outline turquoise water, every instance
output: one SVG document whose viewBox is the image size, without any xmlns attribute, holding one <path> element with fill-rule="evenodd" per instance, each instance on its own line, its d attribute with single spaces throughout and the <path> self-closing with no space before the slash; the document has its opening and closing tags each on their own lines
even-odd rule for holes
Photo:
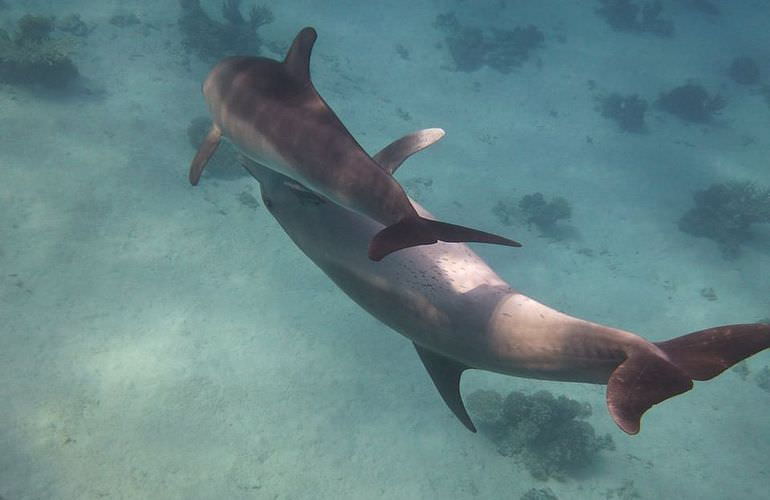
<svg viewBox="0 0 770 500">
<path fill-rule="evenodd" d="M 538 478 L 524 455 L 507 456 L 489 433 L 470 434 L 446 408 L 408 341 L 365 313 L 298 250 L 263 205 L 258 182 L 237 168 L 234 152 L 223 147 L 196 188 L 186 180 L 194 150 L 187 127 L 207 112 L 200 85 L 217 58 L 242 49 L 280 60 L 299 29 L 310 24 L 319 32 L 310 69 L 317 89 L 364 148 L 372 153 L 410 131 L 433 126 L 447 130 L 446 138 L 405 165 L 396 175 L 409 194 L 441 219 L 491 231 L 522 241 L 523 249 L 476 245 L 472 248 L 517 290 L 568 314 L 632 331 L 655 342 L 721 324 L 755 322 L 770 317 L 770 227 L 765 213 L 770 110 L 770 3 L 755 1 L 666 0 L 661 12 L 623 16 L 623 2 L 504 1 L 268 2 L 273 20 L 249 32 L 249 0 L 240 3 L 244 23 L 222 17 L 221 1 L 200 0 L 210 23 L 205 34 L 183 30 L 193 2 L 6 0 L 0 6 L 0 154 L 0 495 L 4 500 L 120 498 L 519 498 L 548 487 L 557 498 L 766 498 L 770 449 L 769 353 L 759 353 L 740 367 L 650 410 L 637 437 L 620 432 L 606 410 L 603 386 L 516 378 L 479 371 L 465 372 L 462 393 L 548 390 L 592 406 L 584 420 L 615 443 L 573 470 Z M 37 73 L 39 66 L 11 66 L 8 46 L 28 48 L 44 41 L 23 39 L 18 22 L 26 14 L 57 16 L 46 53 L 67 54 L 79 75 Z M 708 221 L 683 218 L 715 183 L 739 189 L 750 181 L 756 190 L 723 209 L 757 213 L 748 226 L 735 227 L 711 210 Z M 547 200 L 566 198 L 572 212 L 552 225 L 535 223 L 518 202 L 538 191 Z M 665 96 L 686 85 L 699 85 L 708 93 L 699 105 L 666 104 Z M 646 101 L 642 125 L 614 120 L 612 94 L 624 99 L 623 109 Z"/>
</svg>

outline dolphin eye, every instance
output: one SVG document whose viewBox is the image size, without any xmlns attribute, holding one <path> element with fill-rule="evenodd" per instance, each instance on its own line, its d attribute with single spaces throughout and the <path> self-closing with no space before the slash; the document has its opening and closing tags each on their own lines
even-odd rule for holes
<svg viewBox="0 0 770 500">
<path fill-rule="evenodd" d="M 273 201 L 271 199 L 264 197 L 263 196 L 263 201 L 266 208 L 271 209 L 274 205 Z"/>
</svg>

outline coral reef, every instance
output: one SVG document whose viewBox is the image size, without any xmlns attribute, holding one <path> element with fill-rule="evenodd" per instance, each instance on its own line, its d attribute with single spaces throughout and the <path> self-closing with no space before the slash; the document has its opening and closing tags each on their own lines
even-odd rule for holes
<svg viewBox="0 0 770 500">
<path fill-rule="evenodd" d="M 728 72 L 729 76 L 736 82 L 743 85 L 754 85 L 760 83 L 760 70 L 758 64 L 750 57 L 743 56 L 733 59 Z"/>
<path fill-rule="evenodd" d="M 714 16 L 721 15 L 721 10 L 713 1 L 709 0 L 686 0 L 686 3 L 691 9 L 705 14 Z"/>
<path fill-rule="evenodd" d="M 764 390 L 770 392 L 770 366 L 765 366 L 756 376 L 756 382 L 759 387 Z"/>
<path fill-rule="evenodd" d="M 56 22 L 56 28 L 59 30 L 74 36 L 83 37 L 87 36 L 95 29 L 96 25 L 93 23 L 87 23 L 82 20 L 79 14 L 72 14 L 61 19 Z"/>
<path fill-rule="evenodd" d="M 243 177 L 249 175 L 240 164 L 237 150 L 228 141 L 222 141 L 213 157 L 209 161 L 208 168 L 205 169 L 203 175 L 225 180 L 231 180 Z M 191 120 L 187 129 L 187 133 L 190 144 L 197 151 L 207 134 L 211 125 L 211 120 L 207 117 L 198 117 Z"/>
<path fill-rule="evenodd" d="M 644 119 L 648 105 L 647 101 L 636 94 L 626 95 L 622 95 L 618 93 L 613 93 L 599 98 L 600 108 L 601 114 L 606 118 L 614 120 L 623 131 L 635 133 L 640 133 L 645 131 L 646 127 Z"/>
<path fill-rule="evenodd" d="M 203 60 L 210 61 L 217 60 L 225 56 L 239 54 L 255 55 L 260 53 L 263 43 L 257 31 L 260 27 L 273 21 L 273 14 L 269 8 L 262 6 L 253 6 L 249 12 L 248 19 L 244 17 L 240 9 L 241 0 L 225 0 L 222 5 L 222 15 L 224 23 L 212 19 L 203 9 L 200 4 L 200 0 L 180 0 L 181 14 L 177 22 L 182 35 L 184 47 L 189 51 L 194 53 Z"/>
<path fill-rule="evenodd" d="M 537 192 L 522 197 L 518 204 L 519 207 L 525 216 L 528 223 L 534 224 L 540 229 L 546 232 L 554 227 L 558 220 L 571 218 L 571 207 L 568 201 L 564 198 L 559 196 L 553 197 L 550 201 L 546 201 L 542 193 Z"/>
<path fill-rule="evenodd" d="M 751 224 L 770 222 L 770 190 L 761 188 L 750 182 L 731 181 L 712 185 L 706 189 L 694 193 L 695 207 L 690 209 L 679 219 L 678 226 L 680 230 L 694 236 L 708 238 L 720 244 L 724 258 L 736 258 L 740 252 L 740 245 L 751 238 Z"/>
<path fill-rule="evenodd" d="M 519 223 L 534 224 L 543 236 L 559 241 L 574 237 L 576 233 L 574 228 L 557 223 L 560 221 L 570 219 L 572 211 L 571 206 L 565 198 L 558 196 L 553 197 L 550 201 L 546 201 L 542 193 L 535 193 L 524 196 L 518 200 L 512 199 L 499 200 L 492 211 L 504 225 Z"/>
<path fill-rule="evenodd" d="M 501 455 L 518 458 L 537 479 L 545 480 L 551 477 L 561 479 L 571 473 L 584 469 L 593 463 L 601 450 L 614 450 L 614 445 L 609 435 L 597 437 L 592 426 L 583 420 L 592 414 L 589 406 L 564 396 L 554 397 L 549 391 L 540 391 L 530 396 L 514 390 L 505 398 L 493 391 L 476 391 L 467 397 L 468 408 L 477 419 L 480 429 L 495 443 Z"/>
<path fill-rule="evenodd" d="M 140 20 L 135 14 L 131 13 L 119 13 L 114 15 L 109 18 L 109 23 L 120 28 L 128 27 L 140 24 Z"/>
<path fill-rule="evenodd" d="M 620 487 L 605 490 L 604 498 L 607 500 L 633 500 L 642 498 L 641 494 L 637 490 L 632 480 L 624 480 Z"/>
<path fill-rule="evenodd" d="M 520 500 L 558 500 L 558 498 L 553 492 L 550 488 L 537 489 L 533 488 L 526 493 L 522 496 Z"/>
<path fill-rule="evenodd" d="M 738 375 L 742 379 L 740 380 L 746 381 L 749 375 L 750 375 L 750 371 L 748 363 L 744 359 L 744 361 L 737 363 L 731 370 Z"/>
<path fill-rule="evenodd" d="M 542 32 L 536 26 L 516 27 L 512 30 L 491 29 L 487 35 L 481 28 L 475 27 L 463 26 L 459 21 L 454 13 L 438 15 L 433 26 L 445 33 L 445 40 L 457 71 L 470 72 L 477 70 L 486 65 L 502 73 L 509 73 L 515 68 L 520 66 L 529 59 L 531 51 L 542 46 L 545 38 Z"/>
<path fill-rule="evenodd" d="M 635 3 L 630 0 L 598 0 L 601 6 L 596 10 L 597 14 L 603 18 L 616 31 L 641 33 L 646 32 L 662 36 L 671 36 L 674 32 L 673 22 L 660 18 L 663 10 L 663 4 L 659 0 Z"/>
<path fill-rule="evenodd" d="M 25 15 L 18 22 L 18 31 L 12 36 L 0 29 L 0 80 L 9 83 L 30 85 L 38 84 L 51 88 L 65 88 L 78 77 L 78 70 L 70 56 L 70 40 L 50 37 L 55 27 L 54 17 Z"/>
<path fill-rule="evenodd" d="M 510 73 L 512 69 L 521 65 L 529 59 L 530 50 L 541 47 L 545 39 L 543 34 L 535 25 L 529 25 L 525 27 L 516 27 L 512 30 L 493 30 L 491 38 L 488 44 L 488 52 L 486 56 L 486 63 L 492 68 L 502 73 Z"/>
<path fill-rule="evenodd" d="M 700 290 L 700 295 L 704 298 L 709 301 L 717 301 L 718 297 L 713 287 L 705 287 Z"/>
<path fill-rule="evenodd" d="M 690 83 L 677 87 L 667 92 L 662 92 L 659 97 L 657 103 L 660 108 L 667 112 L 676 116 L 685 121 L 691 122 L 702 123 L 708 122 L 713 118 L 714 114 L 720 111 L 726 105 L 726 100 L 718 94 L 711 95 L 701 86 L 697 84 Z"/>
</svg>

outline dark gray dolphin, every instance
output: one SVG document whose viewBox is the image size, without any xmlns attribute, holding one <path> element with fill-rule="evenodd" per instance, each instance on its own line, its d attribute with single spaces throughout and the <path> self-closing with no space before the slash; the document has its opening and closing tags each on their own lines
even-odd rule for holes
<svg viewBox="0 0 770 500">
<path fill-rule="evenodd" d="M 693 380 L 709 380 L 740 361 L 770 346 L 770 324 L 744 324 L 715 327 L 656 344 L 626 331 L 572 317 L 540 303 L 513 289 L 466 245 L 441 243 L 402 250 L 378 264 L 366 259 L 364 250 L 371 238 L 383 228 L 380 223 L 329 201 L 279 173 L 248 161 L 245 166 L 260 183 L 264 203 L 298 247 L 352 299 L 378 319 L 411 340 L 444 401 L 467 428 L 476 431 L 460 397 L 459 383 L 462 372 L 471 367 L 520 377 L 601 384 L 607 384 L 606 401 L 612 418 L 622 430 L 630 434 L 638 433 L 642 414 L 655 404 L 693 388 Z M 387 169 L 393 172 L 405 158 L 441 137 L 441 130 L 434 129 L 405 136 L 374 157 Z M 430 214 L 413 201 L 420 216 L 430 218 Z"/>
<path fill-rule="evenodd" d="M 213 68 L 203 84 L 203 90 L 213 121 L 211 130 L 192 162 L 189 178 L 193 185 L 197 184 L 207 161 L 223 136 L 233 142 L 245 156 L 297 181 L 319 194 L 347 208 L 372 218 L 387 227 L 373 236 L 367 252 L 371 259 L 378 260 L 399 249 L 441 241 L 454 242 L 471 241 L 516 246 L 521 244 L 507 238 L 465 227 L 426 219 L 419 216 L 400 184 L 365 152 L 314 88 L 310 78 L 309 61 L 316 34 L 313 28 L 305 28 L 297 36 L 283 62 L 259 57 L 235 57 L 224 59 Z"/>
</svg>

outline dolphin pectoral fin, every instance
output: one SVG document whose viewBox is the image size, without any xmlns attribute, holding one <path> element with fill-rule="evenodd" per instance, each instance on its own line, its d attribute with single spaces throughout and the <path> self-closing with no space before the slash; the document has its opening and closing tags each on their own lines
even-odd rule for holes
<svg viewBox="0 0 770 500">
<path fill-rule="evenodd" d="M 471 368 L 461 363 L 426 349 L 414 343 L 417 352 L 424 365 L 445 403 L 466 428 L 475 433 L 476 429 L 464 406 L 460 392 L 460 379 L 463 371 Z"/>
<path fill-rule="evenodd" d="M 200 146 L 191 164 L 189 175 L 189 181 L 193 186 L 197 185 L 204 169 L 207 163 L 216 150 L 221 140 L 221 130 L 213 123 L 212 127 Z"/>
<path fill-rule="evenodd" d="M 369 258 L 377 262 L 391 253 L 405 248 L 436 243 L 437 241 L 452 242 L 475 242 L 495 244 L 516 247 L 521 247 L 520 243 L 497 235 L 462 226 L 414 216 L 405 218 L 395 224 L 387 227 L 376 234 L 370 243 L 369 250 Z"/>
<path fill-rule="evenodd" d="M 653 352 L 632 353 L 610 376 L 607 389 L 607 404 L 613 418 L 622 430 L 630 434 L 636 434 L 639 430 L 641 416 L 650 407 L 664 400 L 687 391 L 692 387 L 692 380 L 710 380 L 735 364 L 758 352 L 770 348 L 770 324 L 757 323 L 720 326 L 696 332 L 655 344 L 663 353 L 665 357 Z"/>
<path fill-rule="evenodd" d="M 635 353 L 618 366 L 611 375 L 607 385 L 606 400 L 609 411 L 616 424 L 625 432 L 632 435 L 639 433 L 641 417 L 652 406 L 669 398 L 690 390 L 693 384 L 690 378 L 686 373 L 663 358 L 653 353 Z"/>
<path fill-rule="evenodd" d="M 445 134 L 444 130 L 439 128 L 431 128 L 417 131 L 407 135 L 393 142 L 378 152 L 373 158 L 382 168 L 392 175 L 407 158 L 433 144 L 442 138 Z"/>
</svg>

